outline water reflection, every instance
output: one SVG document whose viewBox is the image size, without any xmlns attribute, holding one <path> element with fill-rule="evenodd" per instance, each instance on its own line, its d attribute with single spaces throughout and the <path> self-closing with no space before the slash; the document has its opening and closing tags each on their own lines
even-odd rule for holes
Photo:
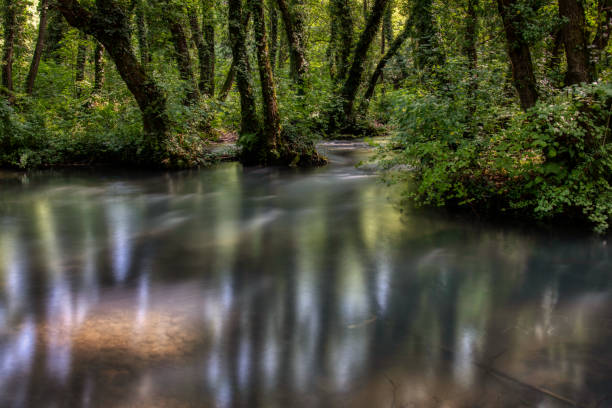
<svg viewBox="0 0 612 408">
<path fill-rule="evenodd" d="M 211 170 L 160 175 L 41 174 L 29 177 L 27 185 L 0 185 L 0 406 L 213 406 L 217 407 L 404 406 L 564 406 L 563 402 L 527 386 L 531 384 L 584 406 L 612 406 L 607 396 L 612 378 L 611 248 L 602 240 L 537 235 L 499 227 L 476 226 L 417 213 L 400 214 L 385 196 L 391 191 L 351 165 L 360 159 L 361 150 L 330 147 L 331 167 L 302 173 L 276 170 L 244 170 L 233 164 Z"/>
</svg>

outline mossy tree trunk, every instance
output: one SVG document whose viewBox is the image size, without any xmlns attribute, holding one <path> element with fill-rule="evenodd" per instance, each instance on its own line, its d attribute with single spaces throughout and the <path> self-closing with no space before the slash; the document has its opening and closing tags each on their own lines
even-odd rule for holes
<svg viewBox="0 0 612 408">
<path fill-rule="evenodd" d="M 115 64 L 120 75 L 137 102 L 142 113 L 142 117 L 144 130 L 148 137 L 145 143 L 148 159 L 154 162 L 165 157 L 167 153 L 165 147 L 169 133 L 169 121 L 166 109 L 166 98 L 162 91 L 146 73 L 136 57 L 131 47 L 129 24 L 126 14 L 114 0 L 96 0 L 95 8 L 90 10 L 81 6 L 77 0 L 57 0 L 57 6 L 70 25 L 86 33 L 94 36 L 99 42 L 103 44 Z"/>
<path fill-rule="evenodd" d="M 49 0 L 41 0 L 39 6 L 39 20 L 38 35 L 32 60 L 26 80 L 26 94 L 31 95 L 33 91 L 45 43 L 47 31 L 48 18 Z"/>
<path fill-rule="evenodd" d="M 258 134 L 260 129 L 260 125 L 257 117 L 256 108 L 249 63 L 246 46 L 246 28 L 243 22 L 242 0 L 228 0 L 228 19 L 229 37 L 231 45 L 236 74 L 236 81 L 240 95 L 241 107 L 241 129 L 240 133 L 242 138 Z"/>
<path fill-rule="evenodd" d="M 392 13 L 393 15 L 393 0 L 390 0 L 386 7 L 385 12 L 383 16 L 383 24 L 381 34 L 381 54 L 385 55 L 386 48 L 392 44 L 393 40 Z"/>
<path fill-rule="evenodd" d="M 102 89 L 104 83 L 105 77 L 104 49 L 103 45 L 97 41 L 94 53 L 94 84 L 93 93 L 99 93 Z"/>
<path fill-rule="evenodd" d="M 200 26 L 195 8 L 189 8 L 189 20 L 193 39 L 198 53 L 198 57 L 200 74 L 198 85 L 198 89 L 205 95 L 210 97 L 214 96 L 215 88 L 214 74 L 215 70 L 215 32 L 213 14 L 213 7 L 212 0 L 202 0 L 203 9 L 202 28 Z"/>
<path fill-rule="evenodd" d="M 476 110 L 476 102 L 475 97 L 478 86 L 478 55 L 477 51 L 478 35 L 478 19 L 477 10 L 479 0 L 468 0 L 466 21 L 465 28 L 465 42 L 464 47 L 466 56 L 468 61 L 469 83 L 468 89 L 469 107 L 470 114 L 473 115 Z"/>
<path fill-rule="evenodd" d="M 83 84 L 85 77 L 85 71 L 87 59 L 87 55 L 88 41 L 87 36 L 84 32 L 80 32 L 78 43 L 76 60 L 75 69 L 75 88 L 76 96 L 79 97 L 82 95 L 83 89 Z"/>
<path fill-rule="evenodd" d="M 599 0 L 597 10 L 597 30 L 592 43 L 592 47 L 599 52 L 605 50 L 609 42 L 610 36 L 612 29 L 612 0 Z"/>
<path fill-rule="evenodd" d="M 281 136 L 280 120 L 279 116 L 275 86 L 268 50 L 268 44 L 265 26 L 265 20 L 264 9 L 262 0 L 249 0 L 251 11 L 253 15 L 255 43 L 256 43 L 258 66 L 262 93 L 264 118 L 263 131 L 260 135 L 260 140 L 249 147 L 255 147 L 250 151 L 242 152 L 248 162 L 256 162 L 259 164 L 268 164 L 278 160 L 280 155 L 278 150 Z"/>
<path fill-rule="evenodd" d="M 367 55 L 369 49 L 375 37 L 381 22 L 385 8 L 389 0 L 375 0 L 365 27 L 355 48 L 353 62 L 341 92 L 343 103 L 344 120 L 347 125 L 354 121 L 354 103 L 362 78 Z"/>
<path fill-rule="evenodd" d="M 231 89 L 234 82 L 236 73 L 236 68 L 235 61 L 232 57 L 232 61 L 225 78 L 218 96 L 218 100 L 225 101 Z M 251 14 L 249 9 L 242 15 L 242 26 L 246 36 L 246 32 L 247 34 Z"/>
<path fill-rule="evenodd" d="M 215 44 L 215 25 L 213 12 L 214 0 L 203 0 L 203 15 L 202 24 L 204 43 L 204 55 L 205 65 L 204 67 L 205 77 L 203 81 L 203 87 L 202 92 L 212 97 L 215 91 L 215 67 L 216 63 Z"/>
<path fill-rule="evenodd" d="M 498 10 L 503 23 L 507 45 L 507 50 L 511 63 L 513 82 L 515 88 L 519 96 L 521 107 L 526 110 L 534 106 L 538 98 L 537 90 L 530 49 L 528 44 L 519 28 L 522 22 L 522 16 L 513 8 L 517 4 L 517 0 L 497 0 Z"/>
<path fill-rule="evenodd" d="M 332 78 L 336 82 L 342 82 L 346 77 L 350 64 L 350 57 L 353 45 L 354 25 L 350 4 L 348 0 L 330 0 L 330 17 L 331 21 L 330 44 L 328 54 L 330 58 L 330 70 Z"/>
<path fill-rule="evenodd" d="M 287 0 L 276 0 L 277 4 L 282 16 L 283 24 L 288 42 L 290 54 L 290 60 L 292 76 L 302 90 L 305 83 L 305 78 L 308 68 L 305 52 L 305 35 L 303 9 L 304 5 L 301 0 L 294 0 L 291 9 Z"/>
<path fill-rule="evenodd" d="M 14 93 L 13 70 L 14 55 L 16 42 L 19 29 L 18 24 L 18 14 L 22 5 L 20 1 L 4 1 L 3 20 L 3 27 L 4 41 L 2 65 L 2 91 L 7 97 L 9 103 L 14 103 L 15 97 Z"/>
<path fill-rule="evenodd" d="M 416 44 L 415 66 L 419 69 L 431 73 L 438 67 L 444 66 L 445 60 L 445 56 L 441 49 L 438 34 L 438 30 L 435 23 L 432 9 L 433 5 L 433 0 L 415 0 L 411 12 L 411 17 L 413 20 Z"/>
<path fill-rule="evenodd" d="M 364 110 L 367 108 L 368 102 L 372 97 L 374 93 L 376 85 L 381 77 L 386 64 L 394 57 L 410 34 L 412 26 L 412 19 L 408 18 L 405 23 L 401 33 L 399 34 L 391 44 L 388 50 L 378 63 L 368 83 L 368 87 L 364 95 Z"/>
<path fill-rule="evenodd" d="M 269 21 L 270 32 L 269 37 L 269 58 L 273 71 L 274 71 L 276 64 L 276 59 L 278 47 L 278 13 L 275 1 L 273 0 L 268 0 L 267 5 Z"/>
<path fill-rule="evenodd" d="M 140 55 L 141 65 L 146 68 L 151 62 L 152 58 L 151 57 L 150 49 L 148 39 L 148 29 L 147 25 L 146 20 L 145 8 L 143 0 L 137 0 L 135 5 L 137 33 L 138 45 Z"/>
<path fill-rule="evenodd" d="M 165 4 L 169 6 L 165 13 L 167 21 L 167 24 L 175 50 L 175 57 L 177 62 L 180 78 L 183 82 L 186 94 L 184 100 L 184 105 L 192 105 L 198 102 L 199 96 L 193 71 L 190 53 L 184 26 L 185 17 L 181 6 L 177 4 L 172 3 L 172 1 L 165 0 Z"/>
<path fill-rule="evenodd" d="M 577 0 L 558 0 L 560 16 L 567 21 L 562 28 L 567 65 L 567 70 L 565 78 L 565 83 L 567 86 L 580 83 L 585 83 L 590 82 L 592 77 L 589 51 L 587 45 L 587 38 L 585 28 L 585 18 L 584 9 L 581 2 Z"/>
</svg>

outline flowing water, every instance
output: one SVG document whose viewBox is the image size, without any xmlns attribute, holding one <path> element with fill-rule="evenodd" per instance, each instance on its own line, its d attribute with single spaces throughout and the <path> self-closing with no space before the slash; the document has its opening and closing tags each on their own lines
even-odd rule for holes
<svg viewBox="0 0 612 408">
<path fill-rule="evenodd" d="M 612 248 L 604 239 L 559 232 L 535 233 L 508 226 L 495 226 L 411 210 L 402 213 L 388 196 L 396 190 L 380 183 L 375 175 L 353 166 L 368 153 L 360 145 L 336 143 L 324 146 L 332 161 L 328 167 L 314 170 L 244 169 L 236 164 L 224 164 L 213 169 L 174 173 L 60 171 L 27 174 L 0 173 L 0 407 L 465 407 L 515 407 L 612 406 Z"/>
</svg>

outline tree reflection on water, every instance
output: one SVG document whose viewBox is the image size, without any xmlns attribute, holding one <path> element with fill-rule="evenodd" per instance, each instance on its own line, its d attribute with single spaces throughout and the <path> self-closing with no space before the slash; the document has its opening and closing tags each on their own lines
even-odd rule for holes
<svg viewBox="0 0 612 408">
<path fill-rule="evenodd" d="M 303 173 L 274 170 L 244 170 L 236 165 L 224 165 L 212 170 L 156 175 L 41 174 L 24 185 L 3 184 L 0 208 L 0 406 L 256 406 L 269 407 L 354 406 L 515 406 L 520 404 L 564 407 L 564 402 L 536 389 L 547 391 L 585 406 L 607 406 L 612 373 L 611 251 L 604 240 L 536 234 L 505 227 L 473 225 L 416 212 L 401 214 L 385 196 L 390 191 L 370 175 L 350 167 L 350 162 Z M 517 381 L 495 375 L 496 371 Z"/>
</svg>

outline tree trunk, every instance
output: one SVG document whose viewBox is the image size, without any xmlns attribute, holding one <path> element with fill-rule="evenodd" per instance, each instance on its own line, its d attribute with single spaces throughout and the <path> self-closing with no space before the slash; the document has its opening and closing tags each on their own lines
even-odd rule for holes
<svg viewBox="0 0 612 408">
<path fill-rule="evenodd" d="M 390 59 L 396 55 L 401 46 L 408 37 L 411 31 L 412 25 L 412 19 L 408 18 L 405 23 L 403 30 L 393 42 L 390 46 L 389 50 L 386 53 L 381 59 L 377 65 L 375 70 L 370 79 L 369 84 L 364 96 L 365 107 L 373 95 L 376 85 L 382 74 L 384 68 Z"/>
<path fill-rule="evenodd" d="M 335 21 L 337 34 L 332 38 L 335 40 L 332 44 L 333 50 L 332 54 L 334 59 L 333 63 L 335 67 L 335 76 L 332 78 L 337 82 L 344 81 L 346 77 L 349 67 L 349 62 L 353 44 L 354 26 L 352 15 L 352 11 L 348 0 L 330 0 L 331 13 L 330 18 Z"/>
<path fill-rule="evenodd" d="M 597 26 L 597 30 L 591 45 L 591 59 L 594 70 L 594 80 L 597 76 L 599 71 L 606 61 L 609 60 L 609 55 L 605 51 L 609 43 L 610 35 L 612 28 L 612 0 L 598 0 Z"/>
<path fill-rule="evenodd" d="M 208 85 L 207 77 L 208 73 L 207 66 L 207 60 L 206 62 L 207 54 L 204 45 L 203 35 L 198 20 L 197 15 L 194 9 L 190 8 L 188 12 L 188 16 L 191 29 L 192 39 L 197 49 L 200 75 L 199 77 L 198 88 L 204 95 L 210 96 L 207 89 Z"/>
<path fill-rule="evenodd" d="M 504 27 L 507 44 L 507 50 L 512 66 L 513 83 L 519 95 L 521 106 L 524 110 L 534 106 L 538 98 L 538 94 L 536 88 L 536 82 L 532 62 L 531 55 L 529 47 L 522 34 L 518 29 L 522 19 L 521 15 L 513 11 L 511 7 L 517 3 L 517 0 L 497 0 L 498 8 Z"/>
<path fill-rule="evenodd" d="M 87 36 L 82 31 L 79 36 L 79 42 L 77 50 L 76 62 L 75 69 L 75 81 L 76 97 L 81 97 L 83 89 L 82 88 L 85 77 L 85 72 L 87 57 Z"/>
<path fill-rule="evenodd" d="M 276 0 L 281 14 L 289 46 L 290 52 L 291 73 L 295 81 L 299 84 L 301 89 L 305 82 L 305 76 L 307 72 L 308 66 L 305 54 L 305 47 L 304 45 L 305 37 L 303 17 L 301 8 L 304 6 L 297 0 L 295 1 L 291 11 L 286 0 Z"/>
<path fill-rule="evenodd" d="M 12 71 L 13 67 L 14 49 L 17 38 L 18 26 L 17 18 L 18 8 L 21 5 L 16 1 L 5 1 L 4 8 L 4 43 L 2 67 L 2 92 L 7 96 L 9 104 L 14 103 L 15 97 L 14 92 L 13 75 Z"/>
<path fill-rule="evenodd" d="M 138 44 L 140 55 L 141 65 L 144 67 L 148 66 L 151 62 L 151 56 L 149 47 L 146 20 L 143 0 L 137 0 L 136 9 L 136 16 L 137 32 Z"/>
<path fill-rule="evenodd" d="M 467 15 L 465 30 L 465 53 L 468 60 L 468 66 L 470 78 L 468 87 L 469 111 L 473 115 L 476 110 L 476 105 L 475 94 L 478 87 L 478 56 L 477 52 L 478 30 L 478 18 L 476 10 L 479 0 L 468 0 Z"/>
<path fill-rule="evenodd" d="M 612 0 L 598 0 L 598 22 L 596 34 L 591 45 L 599 52 L 605 50 L 609 42 L 610 34 L 612 30 Z"/>
<path fill-rule="evenodd" d="M 381 54 L 385 54 L 386 47 L 391 45 L 393 41 L 393 28 L 392 24 L 393 4 L 393 0 L 390 0 L 385 10 L 383 18 L 383 25 L 381 33 Z"/>
<path fill-rule="evenodd" d="M 206 73 L 203 92 L 210 97 L 214 96 L 215 88 L 215 67 L 216 63 L 215 44 L 215 29 L 213 15 L 212 17 L 214 1 L 212 0 L 204 0 L 204 4 L 203 11 L 204 11 L 202 23 L 204 41 L 205 61 L 206 63 L 204 69 Z"/>
<path fill-rule="evenodd" d="M 129 34 L 129 28 L 127 16 L 113 0 L 97 0 L 95 14 L 84 8 L 76 0 L 57 0 L 58 8 L 64 16 L 70 25 L 88 34 L 92 35 L 102 43 L 113 60 L 120 75 L 137 102 L 142 113 L 144 131 L 148 136 L 147 141 L 146 152 L 151 160 L 161 159 L 167 153 L 164 146 L 168 136 L 168 125 L 169 121 L 166 109 L 166 99 L 163 93 L 152 79 L 148 77 L 132 50 Z"/>
<path fill-rule="evenodd" d="M 94 86 L 93 93 L 99 93 L 102 89 L 104 82 L 105 77 L 104 56 L 104 49 L 103 45 L 97 42 L 96 47 L 94 53 Z"/>
<path fill-rule="evenodd" d="M 228 95 L 231 90 L 235 77 L 236 71 L 235 62 L 232 58 L 232 62 L 228 71 L 226 77 L 218 96 L 218 100 L 225 101 Z M 248 27 L 251 15 L 250 10 L 246 10 L 248 11 L 243 15 L 242 20 L 242 26 L 245 33 L 248 32 Z"/>
<path fill-rule="evenodd" d="M 47 16 L 48 22 L 47 27 L 46 40 L 44 44 L 42 59 L 45 60 L 53 59 L 56 64 L 60 64 L 64 62 L 63 57 L 57 52 L 60 48 L 65 35 L 70 26 L 66 22 L 64 18 L 54 5 L 55 3 L 51 1 L 48 9 Z"/>
<path fill-rule="evenodd" d="M 414 22 L 415 36 L 417 41 L 416 56 L 416 66 L 421 70 L 431 71 L 436 67 L 444 66 L 445 61 L 445 57 L 440 48 L 438 37 L 438 32 L 432 12 L 432 6 L 433 0 L 415 0 L 411 15 Z"/>
<path fill-rule="evenodd" d="M 218 96 L 218 100 L 222 101 L 226 100 L 232 87 L 235 77 L 235 65 L 233 59 L 231 65 L 227 73 L 226 78 L 222 86 Z"/>
<path fill-rule="evenodd" d="M 591 81 L 591 73 L 585 28 L 585 20 L 584 9 L 581 2 L 577 0 L 558 0 L 560 17 L 567 19 L 567 23 L 562 27 L 567 64 L 567 70 L 565 78 L 565 83 L 567 86 L 580 83 L 586 83 Z"/>
<path fill-rule="evenodd" d="M 184 31 L 181 19 L 178 15 L 178 11 L 173 12 L 171 9 L 168 13 L 168 27 L 171 35 L 175 50 L 175 56 L 178 66 L 180 78 L 183 81 L 186 92 L 184 103 L 186 105 L 191 105 L 197 103 L 199 96 L 194 75 L 193 73 L 187 38 Z"/>
<path fill-rule="evenodd" d="M 203 14 L 202 25 L 203 33 L 200 27 L 195 10 L 190 9 L 189 13 L 189 17 L 192 34 L 198 53 L 200 75 L 200 79 L 198 85 L 199 90 L 205 95 L 210 97 L 214 96 L 215 80 L 214 82 L 215 62 L 215 52 L 214 45 L 215 37 L 214 24 L 211 17 L 212 9 L 212 0 L 203 0 Z"/>
<path fill-rule="evenodd" d="M 367 53 L 371 44 L 375 37 L 379 27 L 385 7 L 389 0 L 375 0 L 364 30 L 361 35 L 354 52 L 353 62 L 347 78 L 342 89 L 341 94 L 343 101 L 344 121 L 351 122 L 354 120 L 353 115 L 354 101 L 359 87 L 361 83 Z"/>
<path fill-rule="evenodd" d="M 269 12 L 270 29 L 269 42 L 269 59 L 271 63 L 273 71 L 275 69 L 277 52 L 278 46 L 278 14 L 274 0 L 268 0 L 267 5 Z"/>
<path fill-rule="evenodd" d="M 551 57 L 548 63 L 548 68 L 551 70 L 557 69 L 561 62 L 561 57 L 562 47 L 564 43 L 563 38 L 563 30 L 559 29 L 560 30 L 556 31 L 553 37 L 553 47 L 551 51 Z"/>
<path fill-rule="evenodd" d="M 38 70 L 44 47 L 47 30 L 47 18 L 49 5 L 48 4 L 48 0 L 41 0 L 39 10 L 40 15 L 39 20 L 38 36 L 32 60 L 26 81 L 26 94 L 31 95 L 33 91 Z"/>
<path fill-rule="evenodd" d="M 254 134 L 258 134 L 260 127 L 256 112 L 255 101 L 246 46 L 246 30 L 243 24 L 242 11 L 242 0 L 228 0 L 228 17 L 229 37 L 236 69 L 236 80 L 240 95 L 241 103 L 241 135 Z"/>
<path fill-rule="evenodd" d="M 264 120 L 262 147 L 265 151 L 251 152 L 258 154 L 260 163 L 267 164 L 270 160 L 270 155 L 272 155 L 271 159 L 278 158 L 277 146 L 280 141 L 281 130 L 274 79 L 269 58 L 265 26 L 265 20 L 263 4 L 263 0 L 250 0 L 251 10 L 253 14 L 255 40 L 256 44 L 261 87 L 262 91 Z"/>
</svg>

